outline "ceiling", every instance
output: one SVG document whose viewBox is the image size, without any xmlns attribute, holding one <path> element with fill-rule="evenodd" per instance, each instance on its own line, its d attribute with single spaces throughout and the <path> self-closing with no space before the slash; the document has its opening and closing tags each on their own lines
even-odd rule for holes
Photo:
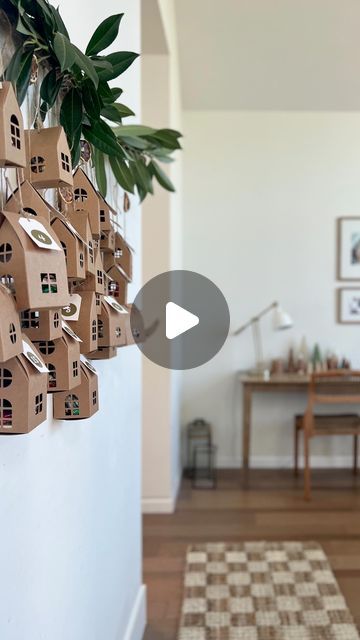
<svg viewBox="0 0 360 640">
<path fill-rule="evenodd" d="M 175 0 L 178 29 L 183 101 L 184 108 L 191 110 L 358 110 L 360 106 L 360 0 Z"/>
</svg>

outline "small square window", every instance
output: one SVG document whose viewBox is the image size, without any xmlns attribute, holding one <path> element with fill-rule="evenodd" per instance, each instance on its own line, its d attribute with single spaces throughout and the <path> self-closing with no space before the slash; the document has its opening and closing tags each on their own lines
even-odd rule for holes
<svg viewBox="0 0 360 640">
<path fill-rule="evenodd" d="M 3 428 L 11 428 L 12 426 L 12 406 L 11 402 L 5 399 L 0 399 L 0 427 Z"/>
<path fill-rule="evenodd" d="M 92 341 L 96 341 L 97 339 L 97 322 L 98 321 L 94 320 L 92 322 Z"/>
<path fill-rule="evenodd" d="M 42 393 L 38 395 L 36 395 L 35 400 L 35 414 L 37 415 L 43 412 L 43 395 Z"/>
<path fill-rule="evenodd" d="M 5 388 L 11 385 L 12 381 L 12 374 L 10 370 L 6 368 L 0 368 L 0 388 Z"/>
<path fill-rule="evenodd" d="M 79 255 L 79 260 L 80 268 L 83 268 L 84 266 L 84 255 L 81 251 Z"/>
<path fill-rule="evenodd" d="M 49 363 L 48 362 L 47 367 L 49 371 L 48 378 L 48 387 L 51 388 L 56 388 L 57 384 L 56 375 L 56 370 L 55 366 Z"/>
<path fill-rule="evenodd" d="M 65 416 L 72 416 L 70 415 L 76 416 L 80 415 L 79 404 L 79 400 L 77 396 L 73 394 L 69 394 L 65 399 Z"/>
<path fill-rule="evenodd" d="M 5 263 L 10 261 L 12 257 L 12 248 L 11 244 L 7 243 L 4 243 L 0 245 L 0 262 Z"/>
<path fill-rule="evenodd" d="M 54 273 L 41 273 L 41 283 L 42 293 L 57 293 L 58 290 L 57 285 L 57 281 L 56 274 Z"/>
<path fill-rule="evenodd" d="M 102 285 L 103 283 L 103 272 L 101 270 L 97 270 L 97 280 L 98 284 Z"/>
<path fill-rule="evenodd" d="M 101 222 L 105 222 L 106 218 L 105 217 L 105 212 L 104 210 L 100 210 L 100 220 Z"/>
<path fill-rule="evenodd" d="M 32 156 L 30 163 L 31 171 L 34 173 L 43 173 L 45 170 L 46 165 L 45 164 L 45 160 L 43 157 L 39 156 L 34 156 L 33 158 Z"/>
<path fill-rule="evenodd" d="M 21 320 L 21 329 L 39 329 L 40 325 L 40 311 L 34 311 L 26 310 L 21 312 L 20 318 Z"/>
<path fill-rule="evenodd" d="M 62 169 L 65 171 L 70 172 L 71 168 L 69 156 L 66 154 L 62 152 L 61 153 L 61 159 Z"/>
<path fill-rule="evenodd" d="M 92 396 L 93 407 L 94 406 L 95 406 L 97 402 L 97 392 L 98 391 L 94 390 Z"/>
<path fill-rule="evenodd" d="M 104 338 L 104 326 L 103 322 L 99 317 L 98 322 L 98 337 L 99 339 Z"/>
<path fill-rule="evenodd" d="M 59 314 L 60 313 L 56 312 L 54 314 L 53 324 L 54 322 L 54 328 L 58 328 L 60 324 L 60 319 Z"/>
<path fill-rule="evenodd" d="M 54 341 L 43 341 L 39 342 L 39 351 L 44 355 L 51 355 L 55 350 L 55 345 Z"/>
<path fill-rule="evenodd" d="M 21 138 L 19 121 L 16 115 L 14 114 L 13 114 L 10 119 L 10 124 L 11 140 L 12 146 L 19 150 L 21 149 Z"/>
<path fill-rule="evenodd" d="M 101 298 L 99 293 L 96 293 L 96 306 L 100 306 L 101 304 Z"/>
<path fill-rule="evenodd" d="M 72 367 L 73 371 L 73 377 L 77 377 L 78 375 L 78 361 L 76 360 L 77 361 L 73 361 Z"/>
<path fill-rule="evenodd" d="M 75 201 L 79 201 L 84 202 L 87 200 L 88 196 L 87 192 L 85 189 L 81 188 L 76 188 L 74 191 L 74 197 Z"/>
<path fill-rule="evenodd" d="M 9 328 L 9 334 L 11 343 L 14 344 L 16 343 L 17 339 L 16 329 L 14 324 L 12 323 L 10 323 Z"/>
</svg>

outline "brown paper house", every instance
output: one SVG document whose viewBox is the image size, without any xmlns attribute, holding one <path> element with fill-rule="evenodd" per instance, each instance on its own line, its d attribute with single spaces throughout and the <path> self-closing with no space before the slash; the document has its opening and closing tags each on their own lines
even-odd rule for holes
<svg viewBox="0 0 360 640">
<path fill-rule="evenodd" d="M 82 354 L 86 354 L 97 349 L 98 345 L 97 314 L 95 293 L 90 291 L 79 292 L 82 299 L 78 321 L 69 321 L 69 325 L 74 332 L 81 338 L 80 349 Z"/>
<path fill-rule="evenodd" d="M 99 239 L 100 237 L 100 205 L 98 192 L 90 180 L 82 169 L 78 168 L 74 174 L 74 211 L 82 211 L 84 210 L 88 212 L 91 231 L 94 238 Z"/>
<path fill-rule="evenodd" d="M 107 360 L 116 357 L 117 353 L 117 348 L 115 347 L 97 347 L 99 348 L 95 351 L 88 354 L 88 358 L 95 360 Z"/>
<path fill-rule="evenodd" d="M 41 373 L 33 366 L 22 353 L 0 365 L 0 434 L 15 434 L 28 433 L 46 419 L 47 407 L 47 373 Z M 36 348 L 32 344 L 31 346 L 37 354 Z"/>
<path fill-rule="evenodd" d="M 132 252 L 130 247 L 120 233 L 116 231 L 115 238 L 115 244 L 114 257 L 115 263 L 121 267 L 124 271 L 128 277 L 130 282 L 132 279 Z"/>
<path fill-rule="evenodd" d="M 105 301 L 103 301 L 101 307 L 101 313 L 98 319 L 98 343 L 99 347 L 118 347 L 126 344 L 126 318 L 127 314 L 123 314 L 119 313 Z"/>
<path fill-rule="evenodd" d="M 0 318 L 0 362 L 6 361 L 18 355 L 22 352 L 22 341 L 19 317 L 12 294 L 10 292 L 5 286 L 0 285 L 0 307 L 1 311 Z"/>
<path fill-rule="evenodd" d="M 0 167 L 26 167 L 26 156 L 25 139 L 22 113 L 17 101 L 15 93 L 11 82 L 2 82 L 0 89 Z"/>
<path fill-rule="evenodd" d="M 18 189 L 15 190 L 6 203 L 6 210 L 17 213 L 21 213 L 21 202 L 23 210 L 31 215 L 44 219 L 49 223 L 50 221 L 50 207 L 35 188 L 29 181 L 25 180 L 20 186 L 20 194 Z"/>
<path fill-rule="evenodd" d="M 9 288 L 15 297 L 17 310 L 33 309 L 56 308 L 65 306 L 69 300 L 66 265 L 63 251 L 41 248 L 34 243 L 19 223 L 20 215 L 10 212 L 1 212 L 0 217 L 0 282 Z M 59 242 L 47 221 L 42 218 L 41 223 L 44 227 L 47 235 L 59 245 Z"/>
<path fill-rule="evenodd" d="M 81 372 L 81 380 L 80 385 L 76 387 L 69 392 L 62 392 L 54 394 L 54 409 L 53 418 L 60 420 L 77 420 L 91 417 L 97 412 L 99 407 L 98 394 L 98 376 L 90 370 L 82 361 L 80 366 Z"/>
<path fill-rule="evenodd" d="M 125 304 L 127 301 L 127 288 L 129 280 L 127 276 L 120 266 L 114 264 L 107 272 L 108 280 L 107 278 L 108 294 L 112 296 L 116 299 L 119 304 Z M 105 259 L 107 254 L 104 255 Z"/>
<path fill-rule="evenodd" d="M 101 295 L 105 293 L 105 278 L 103 265 L 100 250 L 95 248 L 95 274 L 88 274 L 84 281 L 77 285 L 76 292 L 87 291 L 93 291 L 96 293 Z"/>
<path fill-rule="evenodd" d="M 84 242 L 80 240 L 79 236 L 75 235 L 64 220 L 57 216 L 52 219 L 51 225 L 57 236 L 64 251 L 67 269 L 67 274 L 69 279 L 82 280 L 86 278 L 85 261 L 86 248 Z"/>
<path fill-rule="evenodd" d="M 113 229 L 112 229 L 108 231 L 101 231 L 100 244 L 100 249 L 105 253 L 109 253 L 113 254 L 115 250 L 115 233 Z"/>
<path fill-rule="evenodd" d="M 85 211 L 80 211 L 78 212 L 68 212 L 68 218 L 69 220 L 79 234 L 83 239 L 85 246 L 85 269 L 87 273 L 95 275 L 95 270 L 94 241 L 91 232 L 88 213 Z"/>
<path fill-rule="evenodd" d="M 117 212 L 114 208 L 110 206 L 108 202 L 103 198 L 99 192 L 98 192 L 100 207 L 100 222 L 101 232 L 105 232 L 112 230 L 111 215 L 117 216 Z"/>
<path fill-rule="evenodd" d="M 22 332 L 32 341 L 35 342 L 47 340 L 55 340 L 61 338 L 62 334 L 62 326 L 61 309 L 29 310 L 20 311 L 20 320 Z"/>
<path fill-rule="evenodd" d="M 67 186 L 73 186 L 73 181 L 71 160 L 71 156 L 64 130 L 60 125 L 55 127 L 46 128 L 35 130 L 26 130 L 25 134 L 27 163 L 27 167 L 25 171 L 25 177 L 38 188 L 55 188 Z"/>
<path fill-rule="evenodd" d="M 61 338 L 51 341 L 42 341 L 36 344 L 44 362 L 49 370 L 48 379 L 48 393 L 70 390 L 79 385 L 80 381 L 80 344 L 67 333 L 63 330 Z"/>
</svg>

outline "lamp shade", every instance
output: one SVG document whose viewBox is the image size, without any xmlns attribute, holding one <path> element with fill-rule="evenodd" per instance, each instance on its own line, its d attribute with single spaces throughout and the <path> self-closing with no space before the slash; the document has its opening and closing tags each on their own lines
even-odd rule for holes
<svg viewBox="0 0 360 640">
<path fill-rule="evenodd" d="M 279 306 L 276 306 L 274 313 L 274 330 L 283 330 L 291 328 L 293 325 L 293 321 L 290 315 L 286 312 Z"/>
</svg>

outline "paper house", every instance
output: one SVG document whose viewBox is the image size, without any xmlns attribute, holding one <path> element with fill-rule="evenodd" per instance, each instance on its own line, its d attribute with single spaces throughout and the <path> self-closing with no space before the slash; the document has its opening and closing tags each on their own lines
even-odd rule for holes
<svg viewBox="0 0 360 640">
<path fill-rule="evenodd" d="M 20 189 L 16 189 L 12 195 L 11 195 L 6 204 L 6 210 L 16 213 L 22 213 L 21 209 L 27 213 L 41 219 L 45 219 L 49 224 L 50 220 L 50 212 L 51 206 L 46 202 L 35 188 L 29 181 L 25 180 L 20 186 Z"/>
<path fill-rule="evenodd" d="M 127 313 L 120 313 L 117 311 L 103 299 L 101 307 L 101 313 L 98 319 L 98 343 L 99 347 L 118 347 L 126 344 L 126 319 Z"/>
<path fill-rule="evenodd" d="M 66 136 L 64 130 L 61 126 L 47 128 L 28 130 L 25 131 L 27 166 L 25 172 L 25 178 L 38 188 L 55 188 L 67 186 L 73 186 L 73 181 L 71 160 L 71 156 Z"/>
<path fill-rule="evenodd" d="M 98 192 L 100 208 L 100 224 L 101 232 L 107 232 L 112 230 L 111 217 L 112 213 L 115 217 L 117 213 L 115 209 L 109 205 L 107 201 L 103 198 L 99 192 Z"/>
<path fill-rule="evenodd" d="M 63 330 L 61 338 L 49 341 L 42 341 L 36 344 L 37 347 L 49 371 L 48 378 L 48 392 L 66 391 L 72 389 L 80 384 L 80 343 L 71 337 L 67 332 Z"/>
<path fill-rule="evenodd" d="M 68 290 L 66 264 L 63 251 L 45 247 L 52 246 L 60 247 L 59 242 L 51 228 L 45 219 L 41 219 L 41 232 L 31 225 L 39 224 L 29 215 L 29 220 L 13 212 L 1 212 L 0 217 L 0 282 L 9 288 L 15 297 L 17 310 L 33 309 L 56 308 L 67 305 L 69 296 Z M 25 221 L 27 231 L 21 224 Z M 26 224 L 30 222 L 30 227 Z"/>
<path fill-rule="evenodd" d="M 64 252 L 66 262 L 68 279 L 83 280 L 86 276 L 85 261 L 86 247 L 80 236 L 73 232 L 73 231 L 66 221 L 58 216 L 51 220 L 51 225 L 57 236 Z"/>
<path fill-rule="evenodd" d="M 127 301 L 127 288 L 129 280 L 127 276 L 120 266 L 114 264 L 107 272 L 108 280 L 107 278 L 107 283 L 109 294 L 115 298 L 119 304 L 125 304 Z M 106 256 L 105 253 L 104 260 Z"/>
<path fill-rule="evenodd" d="M 92 236 L 97 239 L 100 238 L 100 205 L 98 192 L 90 180 L 82 169 L 78 168 L 74 174 L 74 211 L 87 211 L 89 216 L 89 220 Z"/>
<path fill-rule="evenodd" d="M 0 285 L 0 307 L 1 311 L 0 320 L 0 362 L 6 361 L 18 355 L 22 352 L 22 344 L 21 331 L 19 317 L 12 294 L 10 292 L 5 286 Z"/>
<path fill-rule="evenodd" d="M 33 342 L 36 342 L 46 340 L 55 340 L 61 338 L 62 334 L 62 326 L 61 309 L 35 310 L 28 309 L 20 312 L 20 320 L 22 332 Z"/>
<path fill-rule="evenodd" d="M 95 351 L 88 354 L 87 355 L 90 359 L 97 360 L 106 360 L 114 358 L 117 354 L 117 348 L 115 347 L 97 347 L 99 348 Z"/>
<path fill-rule="evenodd" d="M 98 341 L 97 314 L 95 293 L 90 291 L 80 292 L 81 298 L 81 303 L 79 316 L 78 320 L 69 322 L 69 325 L 74 332 L 81 338 L 80 349 L 82 354 L 86 354 L 97 349 L 98 345 Z"/>
<path fill-rule="evenodd" d="M 106 293 L 105 288 L 105 278 L 103 265 L 100 250 L 95 248 L 95 274 L 87 274 L 86 279 L 77 286 L 76 289 L 77 292 L 86 291 L 93 291 L 101 295 L 102 294 Z"/>
<path fill-rule="evenodd" d="M 54 407 L 53 418 L 60 420 L 76 420 L 88 418 L 95 414 L 98 410 L 99 406 L 98 391 L 98 378 L 92 367 L 90 363 L 88 367 L 82 360 L 80 366 L 81 380 L 80 385 L 76 387 L 69 392 L 62 392 L 54 394 L 53 409 Z"/>
<path fill-rule="evenodd" d="M 25 139 L 22 113 L 17 101 L 15 93 L 11 82 L 6 82 L 2 81 L 0 88 L 0 167 L 26 167 L 26 154 Z"/>
<path fill-rule="evenodd" d="M 15 434 L 28 433 L 46 419 L 47 407 L 47 372 L 41 373 L 22 353 L 0 365 L 0 434 Z M 26 341 L 41 362 L 41 358 L 36 349 L 30 342 Z"/>
<path fill-rule="evenodd" d="M 115 246 L 114 255 L 115 263 L 121 267 L 124 271 L 128 277 L 130 282 L 132 279 L 132 253 L 131 248 L 119 232 L 116 232 L 115 237 Z"/>
<path fill-rule="evenodd" d="M 85 272 L 91 274 L 95 275 L 94 241 L 91 232 L 88 213 L 85 210 L 80 212 L 69 212 L 68 217 L 69 221 L 79 234 L 84 242 L 86 252 L 85 255 Z"/>
<path fill-rule="evenodd" d="M 115 250 L 115 233 L 113 229 L 112 229 L 108 231 L 101 231 L 100 242 L 100 249 L 105 253 L 109 253 L 113 254 Z"/>
</svg>

